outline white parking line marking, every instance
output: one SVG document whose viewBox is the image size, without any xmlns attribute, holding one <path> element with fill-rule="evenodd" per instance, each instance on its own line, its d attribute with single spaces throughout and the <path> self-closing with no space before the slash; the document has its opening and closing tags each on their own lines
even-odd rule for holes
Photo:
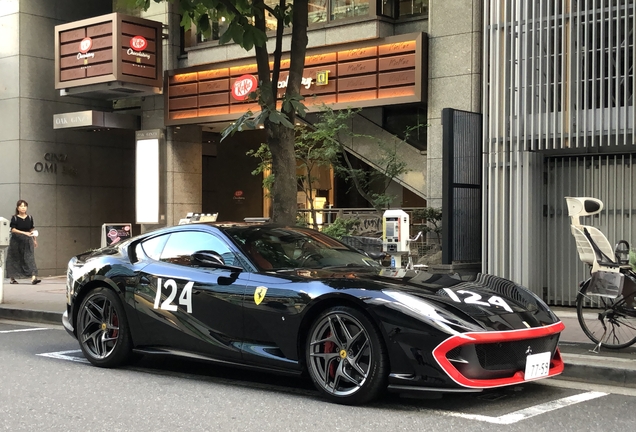
<svg viewBox="0 0 636 432">
<path fill-rule="evenodd" d="M 21 332 L 37 331 L 44 330 L 49 330 L 49 328 L 28 328 L 26 329 L 22 329 L 8 330 L 0 331 L 0 334 L 12 333 Z"/>
<path fill-rule="evenodd" d="M 78 357 L 67 355 L 72 354 L 80 353 L 82 350 L 70 350 L 68 351 L 62 351 L 58 352 L 46 353 L 36 354 L 39 356 L 47 357 L 57 359 L 77 362 L 89 364 L 88 360 L 82 357 Z"/>
<path fill-rule="evenodd" d="M 439 412 L 444 415 L 497 424 L 512 424 L 542 414 L 579 403 L 608 395 L 608 393 L 600 392 L 586 392 L 537 405 L 497 417 L 481 415 L 442 411 Z"/>
</svg>

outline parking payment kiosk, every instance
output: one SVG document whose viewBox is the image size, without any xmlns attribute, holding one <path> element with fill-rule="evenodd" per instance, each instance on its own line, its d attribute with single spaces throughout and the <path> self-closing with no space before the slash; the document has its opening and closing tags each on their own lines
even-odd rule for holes
<svg viewBox="0 0 636 432">
<path fill-rule="evenodd" d="M 0 216 L 0 303 L 3 303 L 3 287 L 5 272 L 5 265 L 6 251 L 9 245 L 10 233 L 10 221 Z"/>
<path fill-rule="evenodd" d="M 383 215 L 383 234 L 382 238 L 383 244 L 383 251 L 391 256 L 391 267 L 398 268 L 402 268 L 402 256 L 409 253 L 409 215 L 402 210 L 387 210 Z"/>
</svg>

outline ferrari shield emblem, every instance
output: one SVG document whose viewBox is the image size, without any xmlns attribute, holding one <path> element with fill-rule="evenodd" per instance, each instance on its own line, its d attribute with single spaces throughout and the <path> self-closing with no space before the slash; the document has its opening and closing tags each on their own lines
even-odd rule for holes
<svg viewBox="0 0 636 432">
<path fill-rule="evenodd" d="M 265 297 L 267 291 L 267 287 L 260 286 L 256 288 L 254 295 L 254 300 L 256 305 L 258 305 L 262 302 Z"/>
</svg>

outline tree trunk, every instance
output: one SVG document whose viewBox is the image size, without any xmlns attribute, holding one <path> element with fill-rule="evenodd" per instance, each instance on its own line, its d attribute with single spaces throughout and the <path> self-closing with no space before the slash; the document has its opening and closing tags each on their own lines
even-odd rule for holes
<svg viewBox="0 0 636 432">
<path fill-rule="evenodd" d="M 265 125 L 268 135 L 268 143 L 272 157 L 272 171 L 275 176 L 272 188 L 272 221 L 281 224 L 296 225 L 297 205 L 296 162 L 294 147 L 295 139 L 295 131 L 280 124 L 273 124 L 268 121 Z M 288 84 L 286 91 L 286 97 L 299 94 L 308 39 L 307 35 L 308 17 L 308 5 L 306 0 L 294 1 L 293 12 L 293 18 L 292 35 L 290 51 L 290 64 Z M 291 107 L 284 107 L 280 110 L 286 115 L 291 123 L 295 125 L 295 110 Z"/>
<path fill-rule="evenodd" d="M 272 157 L 272 171 L 275 175 L 271 191 L 272 207 L 272 221 L 278 223 L 286 225 L 296 225 L 297 203 L 296 162 L 294 148 L 295 137 L 294 130 L 282 125 L 270 124 L 265 126 L 268 133 L 268 143 Z"/>
</svg>

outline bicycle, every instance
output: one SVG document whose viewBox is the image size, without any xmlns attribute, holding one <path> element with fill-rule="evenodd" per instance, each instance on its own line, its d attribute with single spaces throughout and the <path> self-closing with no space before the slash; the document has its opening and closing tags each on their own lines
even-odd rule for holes
<svg viewBox="0 0 636 432">
<path fill-rule="evenodd" d="M 571 224 L 571 231 L 575 238 L 580 259 L 585 263 L 591 266 L 589 278 L 581 283 L 576 302 L 577 318 L 584 333 L 596 345 L 592 352 L 598 353 L 601 347 L 612 349 L 626 348 L 636 343 L 636 273 L 629 264 L 629 243 L 624 240 L 619 241 L 613 250 L 605 235 L 597 228 L 580 224 L 579 217 L 597 214 L 603 209 L 603 203 L 598 199 L 586 197 L 566 197 Z"/>
</svg>

